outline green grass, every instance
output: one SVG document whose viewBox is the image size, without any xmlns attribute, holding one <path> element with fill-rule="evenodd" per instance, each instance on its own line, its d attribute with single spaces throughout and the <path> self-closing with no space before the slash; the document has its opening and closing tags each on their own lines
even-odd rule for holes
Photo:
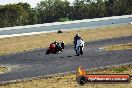
<svg viewBox="0 0 132 88">
<path fill-rule="evenodd" d="M 115 73 L 122 73 L 128 70 L 127 68 L 114 68 L 111 70 Z"/>
</svg>

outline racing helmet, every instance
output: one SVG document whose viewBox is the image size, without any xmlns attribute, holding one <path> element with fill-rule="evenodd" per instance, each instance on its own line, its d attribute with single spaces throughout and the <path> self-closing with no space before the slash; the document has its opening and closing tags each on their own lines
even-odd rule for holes
<svg viewBox="0 0 132 88">
<path fill-rule="evenodd" d="M 78 34 L 74 35 L 77 36 L 81 36 Z"/>
<path fill-rule="evenodd" d="M 63 40 L 61 43 L 61 44 L 65 44 Z"/>
<path fill-rule="evenodd" d="M 57 43 L 57 41 L 54 42 Z"/>
</svg>

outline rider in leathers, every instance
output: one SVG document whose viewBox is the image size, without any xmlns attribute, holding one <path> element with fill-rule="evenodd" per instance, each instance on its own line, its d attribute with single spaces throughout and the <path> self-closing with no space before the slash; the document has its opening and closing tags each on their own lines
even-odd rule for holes
<svg viewBox="0 0 132 88">
<path fill-rule="evenodd" d="M 74 43 L 73 41 L 74 45 L 74 49 L 76 49 L 77 41 L 79 39 L 80 39 L 82 38 L 78 35 L 80 34 L 76 34 L 74 38 Z"/>
</svg>

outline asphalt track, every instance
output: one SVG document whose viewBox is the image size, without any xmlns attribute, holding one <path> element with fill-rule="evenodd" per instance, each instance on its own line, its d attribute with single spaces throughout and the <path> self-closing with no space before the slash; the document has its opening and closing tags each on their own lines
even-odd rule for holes
<svg viewBox="0 0 132 88">
<path fill-rule="evenodd" d="M 13 80 L 18 79 L 30 77 L 34 77 L 39 76 L 52 74 L 65 72 L 74 71 L 79 67 L 77 66 L 83 65 L 85 68 L 90 69 L 94 67 L 102 67 L 116 65 L 121 64 L 132 63 L 132 50 L 115 51 L 107 52 L 100 50 L 99 49 L 99 48 L 109 44 L 115 44 L 132 42 L 132 36 L 128 36 L 128 37 L 117 38 L 113 39 L 109 39 L 96 41 L 90 42 L 85 43 L 84 54 L 83 56 L 75 56 L 75 51 L 73 50 L 73 46 L 71 45 L 66 46 L 63 52 L 58 54 L 45 55 L 46 49 L 40 49 L 27 52 L 20 53 L 9 55 L 4 56 L 0 56 L 0 65 L 4 65 L 8 66 L 12 68 L 12 70 L 4 74 L 0 74 L 0 82 L 5 81 Z"/>
</svg>

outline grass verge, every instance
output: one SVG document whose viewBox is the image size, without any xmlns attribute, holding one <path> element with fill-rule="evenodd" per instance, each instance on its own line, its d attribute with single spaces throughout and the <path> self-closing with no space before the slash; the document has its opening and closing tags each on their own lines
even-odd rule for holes
<svg viewBox="0 0 132 88">
<path fill-rule="evenodd" d="M 8 84 L 0 86 L 0 88 L 131 88 L 132 86 L 132 82 L 131 82 L 128 84 L 86 84 L 82 86 L 78 85 L 76 82 L 76 75 L 72 73 L 68 73 L 70 74 L 61 75 L 53 76 L 46 78 L 40 78 L 35 80 L 35 79 L 29 81 L 14 83 Z M 86 72 L 89 74 L 128 74 L 132 75 L 132 65 L 124 65 L 122 66 L 115 66 L 108 68 L 102 68 L 98 69 L 94 68 Z"/>
<path fill-rule="evenodd" d="M 53 33 L 46 33 L 37 35 L 25 36 L 18 37 L 4 38 L 0 39 L 0 55 L 3 55 L 11 53 L 27 51 L 27 50 L 31 50 L 37 48 L 43 48 L 48 47 L 50 43 L 55 41 L 55 40 L 59 41 L 63 41 L 67 44 L 72 44 L 74 35 L 77 33 L 79 33 L 85 41 L 85 42 L 97 40 L 101 39 L 114 38 L 126 36 L 132 36 L 132 25 L 126 24 L 127 25 L 110 26 L 106 27 L 94 28 L 94 30 L 89 29 L 85 30 L 79 30 L 65 31 L 65 32 L 61 34 Z"/>
<path fill-rule="evenodd" d="M 126 44 L 121 44 L 113 45 L 109 45 L 102 48 L 106 51 L 121 50 L 125 50 L 132 49 L 132 43 L 128 43 Z"/>
</svg>

